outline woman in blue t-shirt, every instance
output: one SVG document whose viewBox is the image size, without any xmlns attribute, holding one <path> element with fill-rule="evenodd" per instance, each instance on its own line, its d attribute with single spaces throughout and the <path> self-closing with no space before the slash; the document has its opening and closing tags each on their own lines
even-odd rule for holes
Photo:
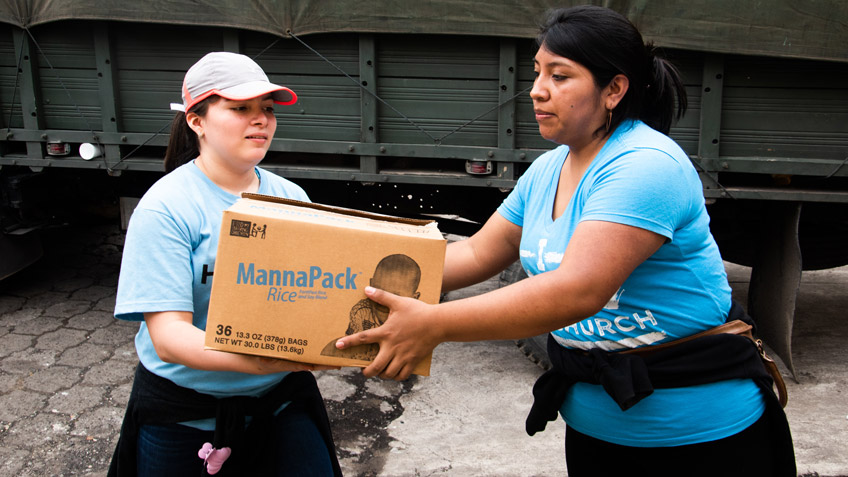
<svg viewBox="0 0 848 477">
<path fill-rule="evenodd" d="M 561 145 L 535 160 L 496 212 L 474 237 L 449 245 L 445 263 L 443 292 L 486 280 L 519 258 L 530 278 L 483 295 L 433 306 L 370 288 L 365 294 L 393 310 L 383 327 L 340 339 L 337 347 L 379 342 L 380 353 L 364 374 L 405 380 L 414 364 L 441 342 L 523 338 L 551 331 L 553 350 L 609 364 L 616 352 L 670 342 L 724 324 L 731 309 L 731 294 L 721 257 L 710 231 L 701 182 L 687 155 L 667 135 L 672 121 L 686 111 L 686 94 L 678 71 L 651 48 L 626 18 L 604 7 L 578 7 L 554 11 L 540 33 L 534 62 L 536 78 L 530 94 L 542 137 Z M 686 385 L 637 387 L 637 399 L 621 399 L 614 384 L 574 377 L 567 368 L 557 379 L 577 381 L 554 404 L 567 424 L 566 457 L 569 476 L 638 474 L 655 475 L 794 475 L 794 456 L 783 412 L 778 407 L 776 428 L 764 414 L 770 397 L 752 378 L 713 378 L 692 383 L 684 367 L 675 381 Z M 717 348 L 705 357 L 720 358 L 726 350 Z M 771 445 L 776 434 L 782 435 L 779 452 Z M 775 459 L 776 452 L 790 455 Z"/>
<path fill-rule="evenodd" d="M 298 101 L 293 90 L 270 83 L 261 68 L 245 55 L 217 51 L 204 56 L 187 71 L 183 84 L 183 101 L 173 123 L 165 161 L 166 175 L 154 184 L 141 199 L 130 220 L 122 258 L 115 311 L 116 318 L 141 322 L 135 342 L 139 361 L 118 445 L 110 467 L 110 475 L 173 476 L 201 474 L 315 476 L 340 474 L 324 405 L 311 371 L 320 367 L 289 361 L 204 349 L 204 333 L 223 211 L 236 202 L 242 191 L 309 201 L 305 192 L 298 186 L 257 166 L 268 151 L 276 129 L 273 104 L 288 105 Z"/>
</svg>

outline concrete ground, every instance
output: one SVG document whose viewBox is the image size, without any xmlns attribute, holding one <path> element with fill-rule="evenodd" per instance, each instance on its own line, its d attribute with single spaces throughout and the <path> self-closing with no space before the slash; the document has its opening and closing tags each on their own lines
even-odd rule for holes
<svg viewBox="0 0 848 477">
<path fill-rule="evenodd" d="M 105 475 L 131 385 L 132 371 L 136 361 L 132 340 L 136 326 L 111 318 L 123 237 L 116 220 L 91 221 L 45 232 L 46 256 L 34 266 L 0 282 L 0 420 L 0 476 Z M 512 342 L 446 343 L 435 350 L 431 377 L 414 377 L 404 383 L 364 379 L 356 368 L 320 373 L 319 381 L 331 418 L 343 469 L 348 476 L 537 476 L 564 475 L 563 422 L 551 423 L 546 431 L 529 438 L 522 429 L 530 402 L 530 386 L 541 372 Z M 804 274 L 796 312 L 793 349 L 800 382 L 795 383 L 784 369 L 790 397 L 787 413 L 794 437 L 799 476 L 848 476 L 848 355 L 843 352 L 848 333 L 848 323 L 841 315 L 848 307 L 848 267 Z M 727 264 L 736 297 L 745 299 L 749 269 Z M 452 300 L 497 286 L 491 281 L 447 296 Z"/>
</svg>

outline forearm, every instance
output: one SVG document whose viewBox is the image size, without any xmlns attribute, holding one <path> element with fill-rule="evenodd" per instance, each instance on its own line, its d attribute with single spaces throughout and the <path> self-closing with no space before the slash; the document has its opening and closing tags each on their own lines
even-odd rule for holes
<svg viewBox="0 0 848 477">
<path fill-rule="evenodd" d="M 636 267 L 643 262 L 663 244 L 664 237 L 639 228 L 598 221 L 583 222 L 572 237 L 559 267 L 485 294 L 436 306 L 432 318 L 432 327 L 441 334 L 442 341 L 459 341 L 522 338 L 568 326 L 593 315 L 602 309 Z"/>
<path fill-rule="evenodd" d="M 259 375 L 260 371 L 248 356 L 237 354 L 205 349 L 205 333 L 194 325 L 183 321 L 172 321 L 155 327 L 156 331 L 151 335 L 159 358 L 166 362 L 180 364 L 195 369 L 211 371 L 234 371 Z"/>
<path fill-rule="evenodd" d="M 537 335 L 567 326 L 594 314 L 603 306 L 601 296 L 582 289 L 580 281 L 564 279 L 548 274 L 542 274 L 484 294 L 441 304 L 435 307 L 428 319 L 432 320 L 428 326 L 438 334 L 438 341 L 463 341 L 517 339 Z"/>
<path fill-rule="evenodd" d="M 192 324 L 190 312 L 159 312 L 145 315 L 152 342 L 160 359 L 169 363 L 180 364 L 190 368 L 209 371 L 230 371 L 251 374 L 262 374 L 305 369 L 312 369 L 311 365 L 290 362 L 282 360 L 205 349 L 205 332 Z"/>
<path fill-rule="evenodd" d="M 518 248 L 521 236 L 521 228 L 511 223 L 496 213 L 492 216 L 478 233 L 468 239 L 449 244 L 446 253 L 442 291 L 446 292 L 469 286 L 486 280 L 498 274 L 518 258 Z"/>
<path fill-rule="evenodd" d="M 447 292 L 467 287 L 486 280 L 496 275 L 506 267 L 494 262 L 488 262 L 480 258 L 469 244 L 464 241 L 450 244 L 447 249 L 443 275 L 442 291 Z"/>
</svg>

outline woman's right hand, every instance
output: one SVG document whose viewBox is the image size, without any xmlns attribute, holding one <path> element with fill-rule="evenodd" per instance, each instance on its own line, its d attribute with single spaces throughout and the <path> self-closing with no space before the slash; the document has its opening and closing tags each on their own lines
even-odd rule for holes
<svg viewBox="0 0 848 477">
<path fill-rule="evenodd" d="M 367 297 L 378 303 L 389 307 L 390 311 L 389 317 L 383 325 L 340 338 L 336 344 L 338 350 L 366 344 L 377 343 L 380 347 L 377 355 L 370 365 L 363 369 L 363 374 L 367 377 L 379 376 L 384 379 L 405 380 L 412 374 L 416 365 L 426 358 L 441 341 L 434 327 L 428 326 L 429 313 L 438 305 L 431 305 L 412 298 L 398 296 L 386 291 L 368 286 L 364 290 Z"/>
</svg>

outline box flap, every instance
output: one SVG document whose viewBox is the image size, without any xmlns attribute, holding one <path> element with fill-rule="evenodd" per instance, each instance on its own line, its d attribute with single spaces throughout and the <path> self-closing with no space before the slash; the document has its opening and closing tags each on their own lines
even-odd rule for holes
<svg viewBox="0 0 848 477">
<path fill-rule="evenodd" d="M 423 226 L 436 222 L 433 220 L 414 219 L 367 212 L 340 207 L 301 201 L 285 198 L 261 194 L 244 192 L 240 197 L 261 201 L 307 208 L 355 217 L 406 224 L 416 226 Z"/>
</svg>

